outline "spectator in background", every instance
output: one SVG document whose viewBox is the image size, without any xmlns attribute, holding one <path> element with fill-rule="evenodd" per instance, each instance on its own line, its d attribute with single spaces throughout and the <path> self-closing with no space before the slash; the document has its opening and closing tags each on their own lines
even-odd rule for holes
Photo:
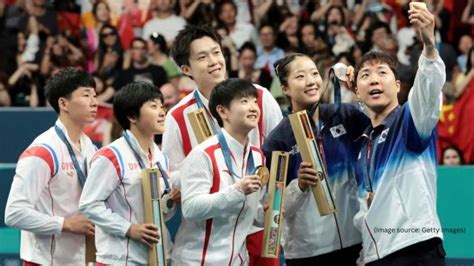
<svg viewBox="0 0 474 266">
<path fill-rule="evenodd" d="M 176 0 L 156 0 L 151 4 L 152 14 L 153 18 L 147 22 L 145 24 L 143 28 L 143 39 L 148 40 L 152 33 L 156 32 L 164 37 L 168 45 L 171 45 L 174 39 L 180 30 L 183 29 L 186 24 L 185 18 L 175 15 L 174 8 Z"/>
<path fill-rule="evenodd" d="M 161 35 L 155 32 L 151 34 L 151 35 L 148 41 L 147 40 L 149 54 L 151 63 L 155 65 L 161 66 L 166 72 L 168 80 L 173 86 L 178 87 L 179 80 L 181 73 L 178 67 L 174 62 L 169 56 L 169 50 L 165 38 Z"/>
<path fill-rule="evenodd" d="M 177 87 L 169 83 L 167 83 L 160 87 L 160 90 L 163 96 L 163 103 L 164 107 L 163 108 L 166 112 L 169 110 L 180 101 L 181 97 L 180 96 L 180 92 Z"/>
<path fill-rule="evenodd" d="M 29 16 L 35 16 L 38 22 L 38 30 L 44 34 L 49 35 L 56 35 L 58 32 L 56 17 L 56 12 L 46 7 L 46 0 L 26 0 L 26 7 L 29 14 L 23 14 L 20 23 L 20 30 L 24 31 L 28 28 L 29 20 Z"/>
<path fill-rule="evenodd" d="M 238 69 L 239 65 L 239 58 L 238 60 L 239 53 L 237 48 L 234 42 L 230 36 L 228 31 L 226 27 L 222 26 L 217 26 L 219 27 L 215 30 L 220 36 L 222 40 L 222 52 L 226 63 L 229 67 L 229 71 L 236 70 Z"/>
<path fill-rule="evenodd" d="M 2 70 L 0 70 L 0 107 L 6 106 L 10 106 L 11 104 L 11 100 L 6 86 L 7 82 L 6 80 L 7 78 L 5 72 L 4 74 Z"/>
<path fill-rule="evenodd" d="M 345 20 L 344 11 L 341 6 L 332 6 L 327 10 L 323 24 L 324 26 L 324 36 L 332 51 L 334 55 L 338 55 L 344 52 L 348 52 L 355 42 L 353 38 L 345 26 Z"/>
<path fill-rule="evenodd" d="M 233 77 L 247 80 L 266 88 L 269 89 L 272 83 L 273 78 L 267 68 L 255 68 L 256 56 L 256 49 L 252 42 L 247 42 L 242 45 L 239 51 L 239 66 L 238 70 L 231 71 L 228 77 L 235 78 Z"/>
<path fill-rule="evenodd" d="M 38 38 L 39 28 L 36 17 L 32 15 L 29 18 L 27 31 L 30 32 L 28 36 L 22 32 L 17 32 L 17 39 L 14 46 L 17 50 L 13 53 L 14 57 L 6 61 L 11 64 L 7 67 L 8 83 L 8 90 L 11 100 L 12 106 L 38 106 L 39 102 L 38 93 L 38 74 L 39 66 L 35 61 L 37 52 L 39 49 L 39 36 Z"/>
<path fill-rule="evenodd" d="M 252 41 L 255 45 L 259 45 L 260 42 L 257 35 L 255 28 L 252 24 L 244 22 L 237 22 L 237 7 L 232 0 L 224 0 L 218 4 L 215 9 L 219 24 L 225 27 L 228 31 L 230 36 L 238 49 L 239 48 L 247 41 Z"/>
<path fill-rule="evenodd" d="M 46 44 L 41 61 L 40 72 L 44 77 L 49 77 L 60 69 L 70 66 L 76 67 L 85 65 L 85 58 L 81 50 L 72 44 L 66 37 L 61 34 L 57 34 L 59 35 L 53 37 L 49 36 L 47 39 Z"/>
<path fill-rule="evenodd" d="M 98 51 L 96 57 L 96 73 L 100 76 L 105 80 L 114 80 L 123 67 L 123 55 L 124 51 L 119 38 L 117 29 L 113 26 L 109 24 L 105 24 L 100 30 L 99 39 L 99 44 Z"/>
<path fill-rule="evenodd" d="M 215 14 L 213 8 L 213 0 L 180 0 L 180 16 L 186 19 L 189 24 L 196 25 L 201 25 L 216 26 L 216 21 Z"/>
<path fill-rule="evenodd" d="M 84 42 L 83 46 L 87 52 L 86 54 L 87 62 L 87 70 L 91 73 L 96 71 L 95 58 L 96 53 L 99 46 L 99 35 L 100 31 L 104 25 L 111 23 L 111 13 L 110 8 L 105 1 L 97 1 L 93 6 L 92 12 L 94 17 L 95 24 L 91 27 L 84 28 L 82 33 Z"/>
<path fill-rule="evenodd" d="M 261 46 L 256 53 L 257 57 L 255 64 L 255 67 L 259 69 L 267 69 L 273 76 L 275 75 L 274 68 L 272 67 L 274 63 L 285 56 L 285 54 L 283 50 L 275 45 L 276 37 L 275 29 L 272 24 L 266 23 L 262 23 L 259 27 L 259 35 L 261 43 Z"/>
<path fill-rule="evenodd" d="M 391 35 L 391 31 L 389 25 L 383 22 L 379 21 L 373 24 L 369 27 L 367 31 L 366 36 L 365 46 L 368 51 L 381 51 L 380 45 L 381 46 L 383 45 L 381 44 L 384 40 L 386 38 L 390 35 Z"/>
<path fill-rule="evenodd" d="M 463 11 L 461 21 L 466 24 L 470 24 L 472 29 L 472 25 L 474 25 L 474 0 L 468 0 L 466 6 Z"/>
<path fill-rule="evenodd" d="M 458 148 L 453 145 L 443 149 L 442 154 L 442 158 L 441 165 L 454 166 L 464 165 L 465 163 L 462 151 Z"/>
<path fill-rule="evenodd" d="M 467 64 L 466 65 L 466 71 L 457 75 L 455 82 L 454 80 L 453 93 L 456 98 L 462 97 L 460 96 L 470 87 L 474 79 L 474 47 L 472 47 L 467 54 L 468 60 Z M 474 98 L 470 100 L 474 101 Z"/>
<path fill-rule="evenodd" d="M 333 7 L 341 7 L 343 11 L 345 24 L 344 26 L 350 26 L 350 21 L 349 10 L 347 7 L 347 1 L 343 0 L 328 0 L 327 2 L 320 7 L 314 11 L 311 15 L 311 20 L 318 23 L 322 23 L 324 18 L 326 15 L 329 9 Z"/>
<path fill-rule="evenodd" d="M 276 45 L 281 48 L 287 53 L 290 51 L 299 51 L 299 42 L 297 34 L 298 30 L 298 18 L 291 14 L 286 17 L 282 23 L 279 28 L 279 33 L 277 34 L 277 38 Z"/>
<path fill-rule="evenodd" d="M 118 90 L 127 84 L 136 81 L 143 81 L 148 82 L 154 84 L 158 88 L 159 88 L 168 81 L 167 76 L 165 70 L 161 66 L 155 65 L 150 63 L 147 57 L 147 52 L 148 50 L 146 41 L 141 38 L 134 38 L 131 45 L 131 66 L 127 69 L 120 72 L 118 76 L 115 80 L 113 84 L 113 88 L 117 91 Z"/>
<path fill-rule="evenodd" d="M 443 6 L 444 0 L 427 0 L 425 1 L 430 12 L 432 12 L 435 17 L 435 26 L 437 31 L 439 31 L 441 41 L 446 42 L 448 41 L 448 33 L 450 26 L 450 14 L 448 10 L 444 7 Z"/>
<path fill-rule="evenodd" d="M 317 62 L 318 67 L 320 67 L 320 63 L 331 56 L 332 56 L 329 45 L 323 40 L 322 35 L 318 30 L 317 25 L 313 22 L 306 21 L 308 22 L 303 22 L 298 34 L 300 46 L 300 52 L 307 55 L 312 58 L 314 62 Z"/>
<path fill-rule="evenodd" d="M 390 25 L 390 30 L 396 31 L 397 27 L 397 20 L 393 10 L 390 6 L 386 4 L 381 0 L 363 0 L 360 4 L 356 5 L 355 10 L 353 21 L 353 25 L 359 25 L 367 15 L 372 16 L 376 18 L 380 21 Z"/>
<path fill-rule="evenodd" d="M 468 54 L 470 50 L 473 46 L 473 38 L 469 35 L 462 35 L 459 41 L 458 47 L 460 54 L 457 58 L 457 62 L 461 70 L 461 72 L 466 72 L 467 68 L 468 56 Z"/>
</svg>

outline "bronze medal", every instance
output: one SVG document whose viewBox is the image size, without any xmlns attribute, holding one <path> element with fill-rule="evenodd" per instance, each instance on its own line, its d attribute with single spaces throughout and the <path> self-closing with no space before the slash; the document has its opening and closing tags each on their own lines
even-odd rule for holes
<svg viewBox="0 0 474 266">
<path fill-rule="evenodd" d="M 262 187 L 267 185 L 268 181 L 269 181 L 270 173 L 267 167 L 263 166 L 259 166 L 256 168 L 255 175 L 259 176 L 262 186 Z"/>
</svg>

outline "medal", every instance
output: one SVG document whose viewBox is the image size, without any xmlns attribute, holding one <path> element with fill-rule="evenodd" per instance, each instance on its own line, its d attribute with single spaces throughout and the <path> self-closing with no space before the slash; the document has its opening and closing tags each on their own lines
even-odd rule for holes
<svg viewBox="0 0 474 266">
<path fill-rule="evenodd" d="M 341 63 L 336 63 L 332 68 L 334 71 L 335 76 L 341 81 L 348 81 L 347 72 L 347 68 L 348 68 L 345 64 Z"/>
<path fill-rule="evenodd" d="M 170 194 L 168 193 L 166 194 L 164 194 L 161 199 L 162 206 L 162 210 L 164 215 L 171 213 L 172 210 L 174 206 L 174 202 L 173 199 L 170 198 Z"/>
<path fill-rule="evenodd" d="M 367 208 L 369 209 L 372 203 L 373 199 L 375 195 L 375 193 L 373 192 L 368 192 L 366 202 L 367 200 Z"/>
<path fill-rule="evenodd" d="M 267 167 L 263 166 L 259 166 L 256 168 L 255 175 L 259 176 L 262 186 L 262 187 L 267 185 L 268 182 L 270 177 L 270 173 Z"/>
</svg>

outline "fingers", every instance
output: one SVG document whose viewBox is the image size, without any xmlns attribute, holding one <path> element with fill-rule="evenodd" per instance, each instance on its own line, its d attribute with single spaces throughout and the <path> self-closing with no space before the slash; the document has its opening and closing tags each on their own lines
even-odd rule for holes
<svg viewBox="0 0 474 266">
<path fill-rule="evenodd" d="M 145 243 L 147 246 L 152 247 L 154 243 L 155 244 L 159 242 L 160 237 L 157 226 L 153 224 L 143 224 L 142 231 L 140 234 L 140 238 L 141 242 Z"/>
<path fill-rule="evenodd" d="M 425 26 L 434 23 L 434 15 L 429 12 L 429 11 L 422 9 L 416 9 L 414 10 L 409 10 L 409 17 L 410 23 L 420 26 Z"/>
<path fill-rule="evenodd" d="M 309 186 L 313 186 L 316 185 L 318 177 L 317 173 L 318 173 L 315 169 L 311 168 L 311 164 L 306 162 L 302 162 L 298 171 L 299 186 L 305 189 Z"/>
<path fill-rule="evenodd" d="M 242 179 L 241 184 L 241 186 L 243 190 L 246 195 L 257 191 L 259 190 L 261 186 L 261 182 L 259 177 L 256 175 L 252 175 L 250 176 L 246 176 Z"/>
</svg>

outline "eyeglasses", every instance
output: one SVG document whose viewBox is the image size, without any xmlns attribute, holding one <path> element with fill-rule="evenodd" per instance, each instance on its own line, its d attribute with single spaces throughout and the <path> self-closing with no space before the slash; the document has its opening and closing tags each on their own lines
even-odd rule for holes
<svg viewBox="0 0 474 266">
<path fill-rule="evenodd" d="M 104 38 L 105 38 L 109 36 L 115 36 L 117 35 L 113 32 L 111 32 L 105 33 L 105 32 L 100 35 Z"/>
</svg>

